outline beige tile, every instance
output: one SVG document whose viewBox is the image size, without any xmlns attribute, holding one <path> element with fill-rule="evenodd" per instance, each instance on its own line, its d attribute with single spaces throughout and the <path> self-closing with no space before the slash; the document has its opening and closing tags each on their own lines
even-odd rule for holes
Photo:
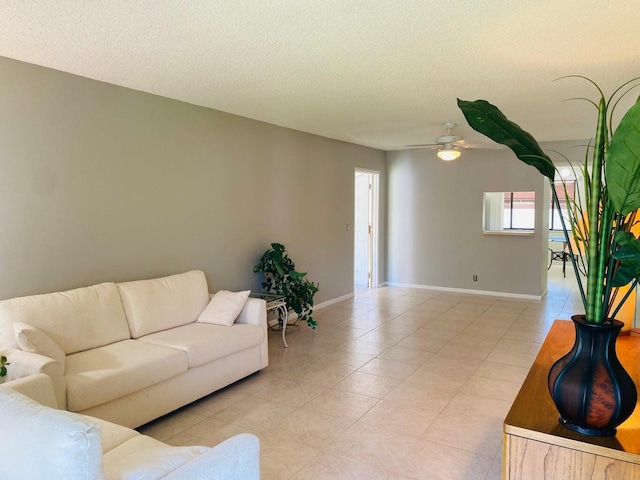
<svg viewBox="0 0 640 480">
<path fill-rule="evenodd" d="M 493 458 L 500 450 L 502 439 L 502 428 L 503 422 L 501 418 L 494 416 L 487 416 L 469 413 L 462 411 L 453 411 L 453 409 L 447 409 L 430 425 L 424 434 L 423 438 L 437 443 L 480 454 Z"/>
<path fill-rule="evenodd" d="M 413 334 L 415 336 L 429 337 L 430 338 L 439 339 L 448 341 L 456 337 L 465 327 L 459 328 L 442 328 L 442 322 L 440 317 L 436 320 L 416 330 Z"/>
<path fill-rule="evenodd" d="M 359 340 L 379 344 L 385 346 L 390 347 L 396 344 L 408 336 L 408 334 L 402 333 L 390 333 L 379 327 L 359 337 Z"/>
<path fill-rule="evenodd" d="M 325 364 L 317 362 L 314 365 L 295 370 L 287 374 L 288 379 L 293 380 L 302 381 L 324 387 L 330 387 L 339 382 L 351 374 L 355 369 L 348 365 L 336 363 L 329 364 Z"/>
<path fill-rule="evenodd" d="M 390 473 L 386 480 L 416 480 L 407 476 L 395 473 Z"/>
<path fill-rule="evenodd" d="M 342 457 L 338 455 L 326 455 L 315 459 L 317 460 L 305 467 L 293 476 L 290 480 L 388 480 L 389 476 L 386 470 L 358 460 Z"/>
<path fill-rule="evenodd" d="M 327 450 L 328 454 L 340 455 L 392 471 L 399 473 L 398 469 L 402 466 L 403 459 L 412 452 L 419 440 L 414 437 L 390 431 L 374 425 L 357 422 L 340 436 L 332 446 Z"/>
<path fill-rule="evenodd" d="M 397 345 L 390 348 L 379 356 L 378 358 L 391 360 L 408 363 L 420 366 L 427 362 L 431 358 L 433 357 L 434 353 L 425 351 L 402 347 Z"/>
<path fill-rule="evenodd" d="M 495 338 L 480 336 L 476 335 L 475 332 L 470 333 L 465 330 L 451 339 L 447 346 L 466 347 L 472 349 L 480 349 L 488 353 L 498 344 L 500 340 Z"/>
<path fill-rule="evenodd" d="M 274 428 L 278 431 L 291 436 L 295 436 L 299 441 L 320 451 L 329 447 L 336 439 L 341 434 L 349 428 L 354 422 L 344 418 L 322 414 L 307 410 L 299 409 L 284 418 L 285 419 Z"/>
<path fill-rule="evenodd" d="M 469 301 L 464 300 L 459 303 L 450 309 L 450 312 L 455 313 L 462 313 L 471 316 L 477 316 L 481 314 L 487 310 L 493 303 L 481 303 L 483 302 L 469 300 Z"/>
<path fill-rule="evenodd" d="M 359 421 L 365 423 L 378 426 L 388 430 L 415 437 L 419 437 L 423 435 L 438 416 L 441 410 L 444 406 L 444 401 L 440 408 L 434 408 L 434 402 L 425 403 L 419 406 L 414 402 L 406 403 L 383 400 L 366 413 Z"/>
<path fill-rule="evenodd" d="M 524 331 L 519 328 L 514 326 L 507 330 L 504 334 L 502 338 L 510 340 L 520 340 L 524 339 L 527 341 L 542 344 L 547 335 L 547 331 L 542 331 L 531 329 Z"/>
<path fill-rule="evenodd" d="M 529 369 L 533 363 L 537 355 L 536 353 L 522 352 L 511 352 L 499 350 L 496 347 L 486 358 L 486 360 L 491 362 L 517 366 Z"/>
<path fill-rule="evenodd" d="M 494 460 L 488 473 L 486 480 L 502 480 L 502 457 L 499 453 Z"/>
<path fill-rule="evenodd" d="M 396 322 L 395 319 L 381 325 L 376 329 L 371 332 L 378 331 L 382 332 L 386 334 L 403 334 L 407 336 L 414 332 L 421 327 L 419 326 L 404 323 Z"/>
<path fill-rule="evenodd" d="M 480 361 L 484 360 L 489 354 L 492 349 L 490 348 L 480 346 L 480 345 L 475 348 L 463 345 L 457 345 L 450 342 L 438 353 L 441 358 L 447 358 L 465 361 L 471 360 Z"/>
<path fill-rule="evenodd" d="M 485 377 L 475 376 L 475 375 L 468 380 L 468 382 L 460 389 L 460 393 L 464 393 L 513 402 L 521 387 L 521 383 L 517 383 L 501 380 L 494 379 L 489 383 Z"/>
<path fill-rule="evenodd" d="M 398 325 L 404 325 L 413 327 L 418 328 L 422 327 L 428 324 L 436 318 L 442 312 L 436 311 L 425 311 L 416 309 L 401 315 L 394 318 L 389 322 Z"/>
<path fill-rule="evenodd" d="M 457 371 L 450 371 L 427 368 L 424 368 L 428 363 L 421 367 L 404 380 L 403 384 L 411 384 L 421 388 L 450 390 L 457 391 L 466 383 L 471 376 L 473 372 Z"/>
<path fill-rule="evenodd" d="M 252 433 L 257 434 L 258 432 L 246 427 L 242 427 L 221 422 L 212 418 L 208 418 L 197 424 L 177 434 L 172 436 L 164 441 L 170 445 L 176 446 L 202 445 L 212 447 L 232 437 L 241 433 Z"/>
<path fill-rule="evenodd" d="M 541 343 L 532 342 L 530 341 L 524 340 L 502 339 L 496 346 L 497 350 L 508 352 L 517 352 L 515 353 L 524 352 L 529 353 L 537 355 L 541 347 Z"/>
<path fill-rule="evenodd" d="M 443 313 L 424 328 L 438 329 L 436 331 L 444 331 L 461 332 L 468 326 L 475 321 L 477 317 L 461 312 L 453 312 L 453 309 Z"/>
<path fill-rule="evenodd" d="M 422 439 L 415 444 L 410 455 L 401 462 L 401 466 L 392 466 L 393 470 L 414 479 L 421 480 L 484 480 L 491 466 L 493 458 L 444 445 Z"/>
<path fill-rule="evenodd" d="M 260 460 L 261 480 L 277 480 L 288 479 L 310 462 L 314 460 L 318 455 L 317 450 L 313 447 L 307 445 L 298 438 L 290 435 L 286 432 L 272 431 L 260 435 Z"/>
<path fill-rule="evenodd" d="M 418 366 L 408 363 L 401 362 L 380 358 L 375 358 L 363 366 L 358 370 L 359 372 L 402 380 L 406 378 L 418 368 Z"/>
<path fill-rule="evenodd" d="M 498 308 L 493 306 L 478 317 L 478 321 L 485 324 L 504 325 L 512 325 L 516 321 L 520 314 L 520 312 L 516 312 Z"/>
<path fill-rule="evenodd" d="M 522 384 L 527 375 L 529 370 L 528 368 L 505 364 L 496 363 L 488 361 L 484 361 L 475 372 L 474 375 L 490 379 L 502 380 Z"/>
<path fill-rule="evenodd" d="M 404 348 L 419 350 L 429 352 L 436 353 L 442 350 L 442 349 L 450 339 L 443 336 L 441 337 L 434 337 L 427 335 L 412 334 L 399 342 L 396 346 Z"/>
<path fill-rule="evenodd" d="M 222 422 L 231 424 L 246 428 L 250 428 L 252 431 L 263 432 L 269 430 L 282 421 L 283 418 L 294 411 L 295 407 L 274 402 L 256 397 L 251 396 L 242 401 L 230 406 L 216 413 L 213 418 Z"/>
<path fill-rule="evenodd" d="M 465 381 L 473 375 L 477 369 L 482 363 L 482 359 L 462 358 L 451 358 L 439 354 L 435 355 L 422 366 L 409 376 L 406 380 L 413 382 L 433 384 L 437 382 L 447 385 L 454 382 L 461 386 L 461 381 Z"/>
<path fill-rule="evenodd" d="M 351 392 L 377 398 L 383 398 L 402 382 L 398 379 L 369 374 L 356 371 L 343 380 L 331 387 L 338 390 Z"/>
<path fill-rule="evenodd" d="M 420 309 L 444 312 L 449 310 L 459 303 L 463 297 L 455 298 L 447 298 L 447 296 L 443 294 L 438 296 L 431 299 L 419 306 Z"/>
<path fill-rule="evenodd" d="M 505 336 L 506 332 L 512 327 L 508 325 L 486 325 L 481 322 L 475 323 L 475 322 L 465 328 L 464 333 L 468 335 L 472 335 L 478 338 L 482 338 L 491 339 L 497 341 Z"/>
<path fill-rule="evenodd" d="M 512 405 L 512 401 L 498 400 L 481 396 L 462 393 L 458 393 L 447 406 L 442 413 L 450 416 L 459 415 L 461 411 L 470 416 L 479 416 L 479 415 L 496 418 L 503 421 Z"/>
<path fill-rule="evenodd" d="M 380 344 L 363 341 L 358 338 L 352 341 L 346 343 L 339 348 L 340 351 L 357 353 L 363 355 L 371 355 L 376 356 L 382 353 L 389 348 L 389 346 Z"/>
<path fill-rule="evenodd" d="M 259 390 L 253 394 L 254 396 L 287 405 L 298 407 L 305 404 L 327 389 L 324 387 L 310 383 L 301 381 L 284 379 L 275 381 Z"/>
<path fill-rule="evenodd" d="M 158 440 L 163 441 L 173 436 L 206 419 L 207 417 L 193 411 L 193 409 L 187 407 L 173 412 L 145 425 L 142 426 L 137 429 L 140 433 L 150 436 Z"/>
<path fill-rule="evenodd" d="M 370 313 L 365 316 L 361 316 L 355 317 L 350 320 L 351 325 L 357 328 L 366 329 L 369 331 L 375 329 L 385 321 L 387 316 L 386 315 Z"/>
<path fill-rule="evenodd" d="M 332 365 L 345 366 L 354 370 L 355 371 L 376 357 L 375 355 L 360 354 L 352 352 L 346 351 L 336 355 L 335 351 L 324 357 L 317 359 L 317 363 L 322 366 Z"/>
<path fill-rule="evenodd" d="M 356 420 L 366 413 L 370 409 L 379 402 L 379 399 L 363 395 L 333 389 L 329 389 L 305 405 L 303 409 L 347 419 L 352 420 Z"/>
<path fill-rule="evenodd" d="M 457 394 L 465 380 L 463 380 L 459 383 L 452 381 L 447 382 L 421 383 L 416 383 L 405 381 L 397 387 L 384 398 L 385 400 L 419 408 L 426 408 L 438 413 L 446 407 Z"/>
</svg>

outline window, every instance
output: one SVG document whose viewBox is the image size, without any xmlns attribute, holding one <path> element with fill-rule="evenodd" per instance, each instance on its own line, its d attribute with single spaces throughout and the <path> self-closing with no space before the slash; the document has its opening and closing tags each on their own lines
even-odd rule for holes
<svg viewBox="0 0 640 480">
<path fill-rule="evenodd" d="M 554 182 L 554 188 L 557 194 L 560 205 L 560 213 L 558 210 L 553 199 L 552 191 L 550 197 L 551 201 L 550 204 L 549 227 L 550 230 L 562 231 L 563 228 L 560 216 L 561 215 L 568 220 L 567 203 L 566 198 L 567 195 L 571 202 L 575 199 L 576 182 L 574 179 L 573 181 L 564 181 L 564 188 L 562 182 Z M 567 221 L 566 225 L 569 230 L 571 227 Z M 565 196 L 565 188 L 566 188 L 566 196 Z"/>
<path fill-rule="evenodd" d="M 528 231 L 533 231 L 535 227 L 535 192 L 532 191 L 528 192 L 484 192 L 484 230 L 491 232 Z"/>
</svg>

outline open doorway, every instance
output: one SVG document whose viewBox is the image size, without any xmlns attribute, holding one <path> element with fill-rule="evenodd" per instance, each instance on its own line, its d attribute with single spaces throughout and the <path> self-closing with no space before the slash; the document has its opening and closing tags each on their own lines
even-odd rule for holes
<svg viewBox="0 0 640 480">
<path fill-rule="evenodd" d="M 377 234 L 378 212 L 378 192 L 379 172 L 356 169 L 355 174 L 354 249 L 354 292 L 356 293 L 378 285 L 377 276 Z"/>
</svg>

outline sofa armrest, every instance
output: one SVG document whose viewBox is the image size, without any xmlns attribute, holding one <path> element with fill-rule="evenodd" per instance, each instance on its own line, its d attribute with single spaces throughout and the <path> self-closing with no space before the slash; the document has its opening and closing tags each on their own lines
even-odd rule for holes
<svg viewBox="0 0 640 480">
<path fill-rule="evenodd" d="M 25 377 L 6 382 L 4 386 L 19 392 L 43 405 L 53 408 L 57 408 L 57 401 L 51 377 L 42 373 Z"/>
<path fill-rule="evenodd" d="M 163 480 L 260 480 L 260 443 L 258 438 L 251 434 L 241 434 L 233 437 L 216 446 L 167 475 Z"/>
<path fill-rule="evenodd" d="M 19 349 L 1 349 L 0 354 L 6 356 L 10 364 L 8 370 L 7 379 L 11 380 L 42 373 L 55 377 L 60 377 L 64 374 L 62 366 L 55 359 L 34 353 L 26 352 Z"/>
<path fill-rule="evenodd" d="M 0 354 L 6 356 L 9 363 L 6 379 L 10 381 L 39 374 L 44 374 L 50 377 L 53 384 L 57 400 L 57 408 L 66 409 L 66 384 L 64 378 L 64 373 L 63 366 L 58 362 L 52 358 L 37 354 L 23 351 L 19 349 L 1 349 Z"/>
<path fill-rule="evenodd" d="M 234 323 L 245 324 L 255 324 L 260 325 L 267 329 L 266 301 L 262 299 L 254 298 L 249 297 L 243 309 Z"/>
</svg>

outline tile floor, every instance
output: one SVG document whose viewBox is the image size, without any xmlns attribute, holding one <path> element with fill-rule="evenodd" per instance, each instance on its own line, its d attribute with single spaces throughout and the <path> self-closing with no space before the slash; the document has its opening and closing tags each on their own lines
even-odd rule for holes
<svg viewBox="0 0 640 480">
<path fill-rule="evenodd" d="M 548 294 L 543 301 L 525 300 L 392 287 L 361 292 L 353 298 L 316 311 L 319 328 L 315 333 L 303 326 L 288 333 L 289 349 L 283 349 L 279 332 L 270 332 L 270 366 L 265 370 L 145 426 L 140 431 L 172 445 L 214 445 L 240 432 L 252 432 L 261 439 L 261 472 L 264 480 L 366 479 L 370 480 L 453 479 L 501 479 L 502 423 L 552 321 L 582 310 L 572 274 L 563 279 L 559 265 L 551 266 Z"/>
</svg>

